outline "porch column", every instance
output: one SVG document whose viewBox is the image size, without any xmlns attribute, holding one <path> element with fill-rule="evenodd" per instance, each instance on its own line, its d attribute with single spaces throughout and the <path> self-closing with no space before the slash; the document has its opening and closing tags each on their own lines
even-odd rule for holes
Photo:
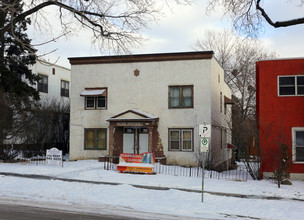
<svg viewBox="0 0 304 220">
<path fill-rule="evenodd" d="M 113 151 L 114 145 L 113 147 L 114 141 L 114 126 L 111 126 L 110 124 L 109 129 L 109 152 L 110 156 L 113 156 Z"/>
<path fill-rule="evenodd" d="M 148 151 L 151 152 L 152 152 L 153 148 L 152 144 L 153 132 L 153 127 L 149 126 L 148 129 L 149 140 Z"/>
</svg>

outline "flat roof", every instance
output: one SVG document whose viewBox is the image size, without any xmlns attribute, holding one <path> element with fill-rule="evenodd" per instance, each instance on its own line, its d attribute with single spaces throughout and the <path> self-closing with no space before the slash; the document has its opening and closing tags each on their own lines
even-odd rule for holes
<svg viewBox="0 0 304 220">
<path fill-rule="evenodd" d="M 259 60 L 256 62 L 263 61 L 269 61 L 284 60 L 293 60 L 304 59 L 304 57 L 291 57 L 287 58 L 268 58 Z"/>
<path fill-rule="evenodd" d="M 104 56 L 81 57 L 72 57 L 68 58 L 70 62 L 71 65 L 96 64 L 109 63 L 120 63 L 143 62 L 151 62 L 164 61 L 187 60 L 191 60 L 210 59 L 213 57 L 214 53 L 213 51 L 194 51 L 192 52 L 187 52 L 165 53 L 142 54 L 126 55 Z"/>
</svg>

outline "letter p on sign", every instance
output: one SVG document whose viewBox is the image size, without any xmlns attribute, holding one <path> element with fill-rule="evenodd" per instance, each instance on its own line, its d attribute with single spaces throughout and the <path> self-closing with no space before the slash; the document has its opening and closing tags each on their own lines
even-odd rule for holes
<svg viewBox="0 0 304 220">
<path fill-rule="evenodd" d="M 199 134 L 201 137 L 205 137 L 209 138 L 211 135 L 211 125 L 199 125 Z"/>
</svg>

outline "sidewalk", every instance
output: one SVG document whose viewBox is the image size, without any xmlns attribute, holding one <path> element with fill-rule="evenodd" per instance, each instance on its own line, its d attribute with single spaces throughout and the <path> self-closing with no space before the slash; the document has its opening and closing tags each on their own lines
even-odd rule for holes
<svg viewBox="0 0 304 220">
<path fill-rule="evenodd" d="M 28 178 L 46 180 L 58 180 L 67 182 L 86 183 L 101 185 L 122 185 L 126 183 L 123 183 L 111 182 L 99 181 L 85 180 L 77 179 L 63 178 L 45 175 L 25 174 L 16 173 L 8 172 L 0 172 L 0 175 L 9 176 L 19 177 L 24 178 Z M 219 196 L 234 197 L 238 198 L 253 199 L 275 200 L 294 201 L 299 201 L 304 202 L 304 199 L 290 198 L 281 197 L 275 196 L 250 195 L 249 195 L 230 193 L 216 192 L 208 191 L 204 191 L 204 193 Z M 141 185 L 133 184 L 127 184 L 133 187 L 145 189 L 156 190 L 177 190 L 187 192 L 202 193 L 202 190 L 189 189 L 183 188 L 168 187 L 156 186 Z"/>
</svg>

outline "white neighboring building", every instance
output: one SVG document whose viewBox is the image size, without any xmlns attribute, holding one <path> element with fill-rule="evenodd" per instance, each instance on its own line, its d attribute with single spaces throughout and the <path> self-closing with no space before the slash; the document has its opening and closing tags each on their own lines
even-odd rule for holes
<svg viewBox="0 0 304 220">
<path fill-rule="evenodd" d="M 34 74 L 38 74 L 41 78 L 35 87 L 39 91 L 42 102 L 47 100 L 51 100 L 55 99 L 60 101 L 69 102 L 70 90 L 71 73 L 70 69 L 54 64 L 41 60 L 37 60 L 37 62 L 32 66 L 30 68 Z"/>
<path fill-rule="evenodd" d="M 70 160 L 94 158 L 108 155 L 117 157 L 121 153 L 141 153 L 149 151 L 155 153 L 157 157 L 165 157 L 168 164 L 190 165 L 194 166 L 198 165 L 197 159 L 199 154 L 200 140 L 198 128 L 200 124 L 212 124 L 211 148 L 210 155 L 213 168 L 225 169 L 231 157 L 231 150 L 227 148 L 227 144 L 230 140 L 230 131 L 227 122 L 232 114 L 226 112 L 230 109 L 231 99 L 231 90 L 224 81 L 224 71 L 214 57 L 212 50 L 203 52 L 195 52 L 110 56 L 69 58 L 71 65 L 72 81 L 70 102 L 71 106 L 70 119 Z"/>
</svg>

